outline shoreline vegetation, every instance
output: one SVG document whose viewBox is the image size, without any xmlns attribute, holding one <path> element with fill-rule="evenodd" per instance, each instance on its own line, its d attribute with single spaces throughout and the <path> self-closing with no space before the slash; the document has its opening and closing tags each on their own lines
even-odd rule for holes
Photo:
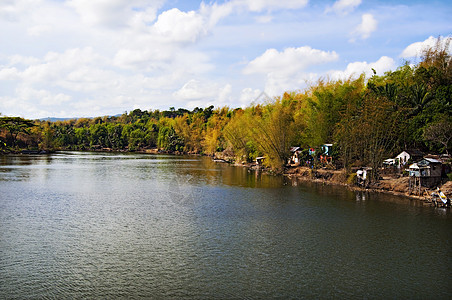
<svg viewBox="0 0 452 300">
<path fill-rule="evenodd" d="M 259 169 L 288 176 L 351 186 L 356 169 L 364 167 L 375 170 L 368 175 L 372 184 L 369 188 L 403 194 L 407 178 L 404 173 L 387 176 L 381 171 L 384 160 L 393 157 L 404 150 L 416 150 L 426 154 L 444 154 L 450 158 L 442 164 L 451 164 L 450 157 L 452 134 L 452 61 L 449 52 L 450 37 L 442 39 L 438 38 L 436 45 L 423 51 L 417 63 L 406 63 L 395 70 L 367 78 L 363 75 L 342 80 L 323 79 L 301 91 L 288 92 L 267 102 L 255 103 L 245 108 L 214 107 L 187 109 L 152 110 L 144 111 L 138 109 L 115 116 L 61 120 L 54 122 L 43 120 L 29 120 L 18 117 L 0 116 L 0 154 L 13 153 L 48 153 L 58 150 L 135 152 L 208 155 L 219 161 L 225 161 L 254 168 L 257 159 Z M 292 147 L 300 147 L 301 166 L 288 167 Z M 450 198 L 450 181 L 442 186 Z M 326 144 L 331 145 L 326 159 L 322 146 Z"/>
</svg>

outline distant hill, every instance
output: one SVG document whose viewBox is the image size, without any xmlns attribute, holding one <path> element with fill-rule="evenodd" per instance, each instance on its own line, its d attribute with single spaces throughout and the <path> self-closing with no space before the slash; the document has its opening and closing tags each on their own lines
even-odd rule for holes
<svg viewBox="0 0 452 300">
<path fill-rule="evenodd" d="M 42 118 L 38 120 L 41 121 L 46 121 L 53 122 L 62 121 L 78 119 L 82 118 L 93 119 L 93 117 L 76 117 L 62 118 L 52 117 L 48 117 L 46 118 Z M 110 117 L 118 117 L 122 115 L 123 114 L 119 114 L 112 116 L 107 116 Z"/>
<path fill-rule="evenodd" d="M 47 121 L 52 122 L 63 121 L 67 120 L 78 119 L 77 117 L 71 118 L 59 118 L 53 117 L 49 117 L 47 118 L 42 118 L 38 120 L 43 121 Z"/>
</svg>

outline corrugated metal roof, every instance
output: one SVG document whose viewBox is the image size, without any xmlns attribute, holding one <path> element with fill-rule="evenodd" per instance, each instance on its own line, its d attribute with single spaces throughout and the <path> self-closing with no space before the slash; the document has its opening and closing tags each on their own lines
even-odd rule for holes
<svg viewBox="0 0 452 300">
<path fill-rule="evenodd" d="M 431 163 L 441 163 L 441 161 L 437 160 L 438 159 L 428 158 L 423 158 L 426 160 Z"/>
</svg>

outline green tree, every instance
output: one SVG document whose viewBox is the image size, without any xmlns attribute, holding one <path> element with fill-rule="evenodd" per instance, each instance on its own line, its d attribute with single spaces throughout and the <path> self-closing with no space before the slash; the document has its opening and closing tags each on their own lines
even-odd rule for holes
<svg viewBox="0 0 452 300">
<path fill-rule="evenodd" d="M 293 117 L 293 102 L 284 102 L 276 99 L 275 103 L 269 104 L 254 111 L 254 115 L 250 117 L 251 123 L 249 124 L 250 134 L 250 138 L 255 144 L 261 153 L 262 153 L 267 157 L 266 164 L 272 168 L 281 171 L 289 156 L 289 148 L 293 139 L 293 137 L 297 130 Z"/>
<path fill-rule="evenodd" d="M 121 149 L 123 148 L 125 144 L 122 136 L 123 128 L 123 124 L 114 124 L 110 123 L 105 125 L 107 132 L 108 146 L 114 149 Z"/>
<path fill-rule="evenodd" d="M 84 127 L 77 127 L 79 128 L 75 128 L 74 131 L 77 147 L 78 149 L 82 150 L 86 149 L 89 145 L 89 140 L 90 133 L 88 128 Z"/>
<path fill-rule="evenodd" d="M 242 109 L 236 109 L 227 125 L 224 127 L 222 132 L 236 156 L 240 161 L 245 160 L 247 161 L 250 160 L 250 149 L 247 144 L 250 140 L 248 126 L 248 121 L 247 117 Z"/>
<path fill-rule="evenodd" d="M 42 133 L 42 139 L 40 145 L 39 143 L 39 147 L 45 150 L 52 150 L 55 148 L 54 139 L 54 131 L 50 126 L 49 122 L 45 122 L 41 129 Z"/>
<path fill-rule="evenodd" d="M 333 142 L 336 126 L 340 121 L 343 114 L 349 104 L 359 106 L 362 99 L 365 88 L 364 83 L 364 75 L 361 75 L 358 79 L 354 80 L 324 82 L 320 81 L 317 86 L 313 87 L 311 92 L 312 94 L 308 99 L 310 112 L 308 113 L 309 117 L 307 129 L 309 147 L 317 147 L 325 143 Z"/>
<path fill-rule="evenodd" d="M 21 118 L 22 117 L 1 117 L 0 120 L 0 129 L 2 129 L 6 130 L 7 134 L 9 134 L 9 139 L 13 148 L 15 148 L 17 144 L 17 138 L 20 133 L 29 134 L 29 129 L 34 126 L 35 126 L 33 122 L 33 121 Z"/>
<path fill-rule="evenodd" d="M 162 126 L 159 130 L 158 139 L 158 147 L 161 149 L 168 151 L 183 151 L 184 147 L 184 143 L 182 139 L 177 135 L 173 127 Z"/>
<path fill-rule="evenodd" d="M 90 146 L 95 146 L 106 147 L 108 144 L 108 132 L 104 124 L 100 123 L 97 123 L 90 126 L 89 129 L 90 134 L 89 137 Z"/>
<path fill-rule="evenodd" d="M 144 146 L 146 143 L 145 139 L 146 135 L 144 131 L 140 129 L 135 129 L 130 133 L 128 146 L 129 148 L 129 150 L 136 150 Z"/>
</svg>

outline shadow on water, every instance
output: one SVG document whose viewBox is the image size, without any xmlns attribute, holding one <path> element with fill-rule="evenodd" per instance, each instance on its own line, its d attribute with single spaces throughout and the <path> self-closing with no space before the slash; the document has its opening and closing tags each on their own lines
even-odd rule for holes
<svg viewBox="0 0 452 300">
<path fill-rule="evenodd" d="M 29 180 L 31 176 L 35 176 L 35 173 L 41 169 L 48 167 L 52 164 L 53 156 L 45 154 L 47 155 L 0 155 L 0 181 L 9 181 L 13 180 L 16 181 Z"/>
</svg>

